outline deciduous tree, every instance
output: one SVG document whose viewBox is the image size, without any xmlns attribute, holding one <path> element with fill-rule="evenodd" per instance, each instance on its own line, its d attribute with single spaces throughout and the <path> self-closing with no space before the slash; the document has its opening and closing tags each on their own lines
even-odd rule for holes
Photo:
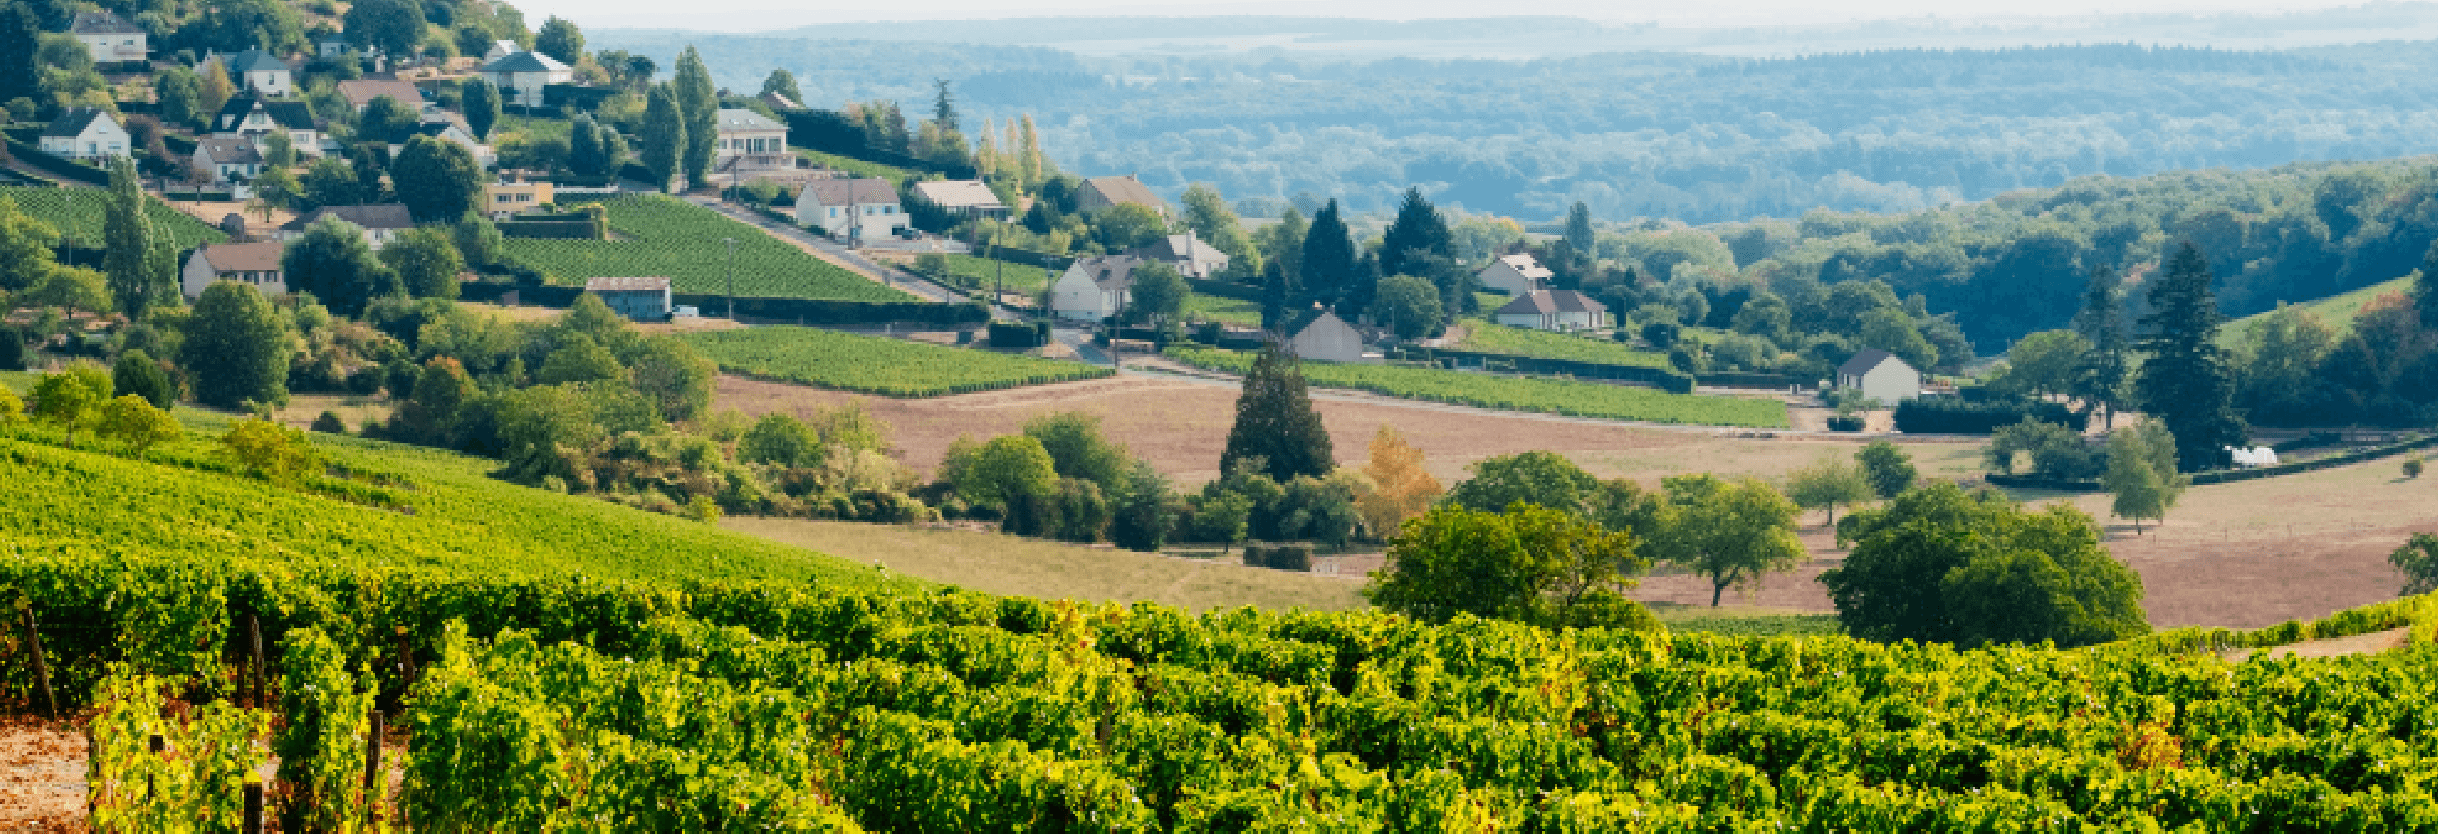
<svg viewBox="0 0 2438 834">
<path fill-rule="evenodd" d="M 1868 444 L 1858 452 L 1856 457 L 1873 489 L 1880 498 L 1892 498 L 1911 488 L 1917 474 L 1908 455 L 1892 442 L 1881 440 Z"/>
<path fill-rule="evenodd" d="M 1393 426 L 1382 424 L 1370 445 L 1368 459 L 1362 473 L 1366 479 L 1366 488 L 1358 493 L 1357 509 L 1373 536 L 1384 537 L 1393 535 L 1404 521 L 1420 514 L 1439 498 L 1443 486 L 1423 467 L 1424 457 L 1422 450 L 1407 442 Z"/>
<path fill-rule="evenodd" d="M 716 364 L 687 342 L 664 336 L 642 339 L 629 359 L 630 377 L 637 390 L 653 403 L 664 418 L 673 421 L 692 420 L 709 409 L 718 370 Z"/>
<path fill-rule="evenodd" d="M 481 168 L 462 146 L 432 137 L 419 135 L 410 139 L 391 167 L 390 176 L 399 197 L 418 223 L 449 222 L 479 208 L 482 181 Z"/>
<path fill-rule="evenodd" d="M 1652 622 L 1641 606 L 1622 596 L 1648 564 L 1636 554 L 1637 541 L 1631 533 L 1607 530 L 1597 523 L 1563 510 L 1519 504 L 1503 512 L 1487 512 L 1456 505 L 1441 506 L 1406 524 L 1390 544 L 1387 569 L 1376 573 L 1364 593 L 1376 606 L 1426 622 L 1441 623 L 1462 614 L 1552 626 L 1607 626 L 1646 627 Z"/>
<path fill-rule="evenodd" d="M 2145 633 L 2140 578 L 2107 553 L 2090 518 L 2068 505 L 2030 513 L 1993 490 L 1974 495 L 1948 483 L 1908 492 L 1882 508 L 1861 512 L 1848 521 L 1862 535 L 1842 564 L 1821 576 L 1849 634 L 1878 642 L 1911 639 L 1972 645 L 2050 640 L 2069 647 L 2106 642 Z"/>
<path fill-rule="evenodd" d="M 118 393 L 138 396 L 156 408 L 165 409 L 170 407 L 176 399 L 176 389 L 169 376 L 160 363 L 140 348 L 129 348 L 121 353 L 113 365 L 112 374 L 113 389 Z"/>
<path fill-rule="evenodd" d="M 110 162 L 110 183 L 104 218 L 104 270 L 112 296 L 130 317 L 139 317 L 148 306 L 177 302 L 172 254 L 167 251 L 167 241 L 157 236 L 147 211 L 150 198 L 144 194 L 131 158 L 116 155 Z"/>
<path fill-rule="evenodd" d="M 364 240 L 361 228 L 331 215 L 311 224 L 302 237 L 288 245 L 282 255 L 282 266 L 290 289 L 311 293 L 333 312 L 351 318 L 359 315 L 375 299 L 403 294 L 397 273 L 381 263 Z"/>
<path fill-rule="evenodd" d="M 2147 420 L 2111 433 L 2107 467 L 2103 485 L 2112 496 L 2112 514 L 2134 520 L 2139 535 L 2141 518 L 2162 519 L 2191 480 L 2177 468 L 2177 442 L 2160 420 Z"/>
<path fill-rule="evenodd" d="M 655 85 L 648 96 L 641 136 L 641 162 L 653 177 L 653 184 L 665 189 L 670 188 L 676 175 L 682 171 L 686 157 L 688 142 L 688 124 L 681 111 L 674 92 L 668 84 Z"/>
<path fill-rule="evenodd" d="M 412 297 L 454 300 L 459 296 L 459 274 L 465 268 L 451 233 L 443 226 L 425 226 L 410 230 L 380 250 L 379 259 L 396 273 L 406 293 Z"/>
<path fill-rule="evenodd" d="M 1826 510 L 1828 526 L 1835 527 L 1835 509 L 1838 504 L 1853 505 L 1869 501 L 1876 497 L 1875 491 L 1857 463 L 1849 458 L 1833 455 L 1823 458 L 1812 465 L 1789 473 L 1786 496 L 1800 507 L 1807 509 L 1818 508 Z"/>
<path fill-rule="evenodd" d="M 672 85 L 678 110 L 684 121 L 685 152 L 682 157 L 682 167 L 688 182 L 696 186 L 704 185 L 715 153 L 718 100 L 710 72 L 695 48 L 689 44 L 678 59 Z"/>
<path fill-rule="evenodd" d="M 1707 578 L 1713 586 L 1713 607 L 1719 606 L 1724 589 L 1758 581 L 1764 574 L 1792 570 L 1807 553 L 1795 533 L 1796 505 L 1766 483 L 1755 480 L 1727 482 L 1705 474 L 1667 478 L 1657 528 L 1646 551 L 1652 558 L 1677 564 Z"/>
<path fill-rule="evenodd" d="M 579 63 L 583 56 L 584 38 L 578 26 L 572 21 L 554 15 L 547 18 L 535 35 L 534 50 L 571 66 Z"/>
<path fill-rule="evenodd" d="M 421 3 L 416 0 L 356 0 L 343 17 L 344 28 L 350 39 L 358 44 L 378 48 L 391 57 L 410 56 L 421 41 L 426 19 Z"/>
<path fill-rule="evenodd" d="M 196 302 L 181 351 L 180 364 L 189 374 L 197 401 L 217 408 L 238 409 L 248 402 L 277 403 L 287 399 L 286 380 L 291 342 L 286 321 L 253 286 L 239 282 L 219 281 L 206 288 Z"/>
<path fill-rule="evenodd" d="M 772 465 L 792 469 L 806 469 L 820 466 L 826 455 L 821 439 L 813 429 L 791 415 L 774 412 L 759 419 L 738 441 L 737 456 L 741 462 Z"/>
<path fill-rule="evenodd" d="M 767 76 L 761 87 L 761 93 L 765 95 L 777 94 L 801 106 L 805 103 L 796 79 L 788 69 L 776 68 Z"/>
<path fill-rule="evenodd" d="M 480 140 L 488 141 L 488 135 L 502 113 L 502 96 L 496 87 L 479 78 L 461 82 L 461 106 L 470 131 Z"/>
<path fill-rule="evenodd" d="M 139 453 L 161 443 L 184 437 L 183 428 L 174 417 L 135 394 L 126 394 L 116 398 L 100 408 L 96 435 L 123 443 Z"/>
<path fill-rule="evenodd" d="M 1473 476 L 1458 483 L 1446 494 L 1446 503 L 1486 512 L 1495 512 L 1517 503 L 1546 507 L 1572 513 L 1583 513 L 1600 487 L 1599 480 L 1564 457 L 1552 452 L 1536 450 L 1482 459 L 1470 467 Z"/>
<path fill-rule="evenodd" d="M 2389 561 L 2407 580 L 2398 593 L 2405 595 L 2426 594 L 2438 589 L 2438 534 L 2416 533 L 2411 536 L 2406 543 L 2390 554 Z"/>
</svg>

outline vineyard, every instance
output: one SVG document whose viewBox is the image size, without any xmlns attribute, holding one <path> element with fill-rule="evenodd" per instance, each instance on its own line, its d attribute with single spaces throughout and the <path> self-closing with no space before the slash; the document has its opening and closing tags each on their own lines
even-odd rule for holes
<svg viewBox="0 0 2438 834">
<path fill-rule="evenodd" d="M 102 247 L 107 193 L 101 189 L 0 186 L 0 195 L 14 202 L 20 211 L 53 227 L 66 238 L 88 248 Z M 177 249 L 183 250 L 204 244 L 223 242 L 227 237 L 218 230 L 155 199 L 147 199 L 146 209 L 157 233 L 166 233 Z"/>
<path fill-rule="evenodd" d="M 1785 427 L 1789 423 L 1784 403 L 1768 400 L 1676 394 L 1644 388 L 1540 378 L 1506 377 L 1422 368 L 1376 365 L 1354 365 L 1311 362 L 1302 364 L 1303 375 L 1314 386 L 1362 390 L 1394 397 L 1492 408 L 1587 417 L 1683 424 L 1765 427 Z M 1169 357 L 1205 369 L 1241 374 L 1250 369 L 1252 354 L 1205 348 L 1171 347 Z"/>
<path fill-rule="evenodd" d="M 904 292 L 879 284 L 709 209 L 661 195 L 639 195 L 606 200 L 607 222 L 616 237 L 611 240 L 507 239 L 505 251 L 559 283 L 579 283 L 591 277 L 662 276 L 671 278 L 676 293 L 727 294 L 731 262 L 727 238 L 736 240 L 734 259 L 735 292 L 740 296 L 889 302 L 919 300 Z"/>
<path fill-rule="evenodd" d="M 1082 363 L 797 327 L 774 326 L 737 330 L 690 333 L 681 336 L 719 364 L 724 371 L 765 379 L 903 398 L 929 397 L 1109 376 L 1111 370 Z"/>
<path fill-rule="evenodd" d="M 1476 352 L 1621 365 L 1667 368 L 1671 365 L 1665 353 L 1640 350 L 1612 340 L 1591 338 L 1495 324 L 1481 318 L 1465 321 L 1466 333 L 1459 347 Z"/>
</svg>

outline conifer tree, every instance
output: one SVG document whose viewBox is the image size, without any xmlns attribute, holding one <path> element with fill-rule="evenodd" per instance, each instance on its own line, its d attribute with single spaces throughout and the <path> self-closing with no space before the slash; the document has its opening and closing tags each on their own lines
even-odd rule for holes
<svg viewBox="0 0 2438 834">
<path fill-rule="evenodd" d="M 1319 415 L 1312 407 L 1298 357 L 1281 342 L 1274 340 L 1265 345 L 1243 380 L 1235 419 L 1220 462 L 1220 471 L 1230 471 L 1241 461 L 1263 460 L 1264 471 L 1276 482 L 1287 483 L 1299 476 L 1323 477 L 1334 467 L 1333 445 Z"/>
<path fill-rule="evenodd" d="M 668 190 L 681 169 L 688 145 L 686 124 L 681 114 L 674 92 L 668 84 L 660 84 L 653 87 L 648 97 L 642 131 L 641 162 L 650 171 L 656 185 Z"/>
<path fill-rule="evenodd" d="M 673 82 L 678 110 L 684 122 L 684 137 L 683 171 L 689 183 L 697 187 L 706 183 L 717 142 L 717 112 L 719 103 L 710 72 L 696 49 L 690 44 L 679 57 Z"/>
<path fill-rule="evenodd" d="M 142 190 L 131 159 L 119 155 L 110 162 L 110 182 L 104 221 L 104 239 L 106 248 L 103 267 L 109 289 L 123 311 L 132 318 L 140 316 L 148 306 L 171 303 L 176 299 L 167 263 L 146 210 L 148 199 Z"/>
<path fill-rule="evenodd" d="M 2199 248 L 2187 240 L 2171 257 L 2161 278 L 2152 285 L 2148 298 L 2153 311 L 2138 321 L 2144 333 L 2139 347 L 2149 354 L 2137 386 L 2144 411 L 2160 419 L 2175 440 L 2177 465 L 2188 472 L 2224 465 L 2228 456 L 2225 447 L 2246 444 L 2246 428 L 2231 406 L 2234 387 L 2229 359 L 2215 341 L 2222 319 L 2211 286 L 2213 272 Z"/>
<path fill-rule="evenodd" d="M 2119 281 L 2113 270 L 2101 265 L 2093 269 L 2083 297 L 2083 306 L 2074 319 L 2074 330 L 2088 341 L 2091 347 L 2078 371 L 2071 393 L 2082 401 L 2085 411 L 2098 410 L 2103 416 L 2103 428 L 2112 428 L 2113 418 L 2123 402 L 2125 382 L 2129 372 L 2127 354 L 2129 338 L 2123 316 L 2123 296 Z"/>
<path fill-rule="evenodd" d="M 1383 276 L 1410 275 L 1429 278 L 1418 263 L 1413 262 L 1413 256 L 1421 254 L 1449 260 L 1453 260 L 1453 237 L 1444 219 L 1417 188 L 1408 188 L 1396 218 L 1386 231 L 1379 252 L 1379 273 Z"/>
<path fill-rule="evenodd" d="M 763 83 L 761 90 L 764 95 L 775 94 L 801 106 L 805 103 L 797 80 L 788 69 L 781 68 L 772 70 Z"/>
<path fill-rule="evenodd" d="M 1338 203 L 1333 199 L 1317 213 L 1304 237 L 1299 268 L 1303 297 L 1292 299 L 1297 308 L 1316 302 L 1331 306 L 1353 303 L 1357 271 L 1360 265 L 1349 230 L 1341 218 Z"/>
</svg>

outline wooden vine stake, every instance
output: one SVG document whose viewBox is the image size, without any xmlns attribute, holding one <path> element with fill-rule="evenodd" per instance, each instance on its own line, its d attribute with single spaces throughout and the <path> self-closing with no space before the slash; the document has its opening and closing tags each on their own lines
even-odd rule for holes
<svg viewBox="0 0 2438 834">
<path fill-rule="evenodd" d="M 243 784 L 243 815 L 241 831 L 245 834 L 264 834 L 264 786 L 258 779 L 250 778 Z"/>
<path fill-rule="evenodd" d="M 46 719 L 59 720 L 59 706 L 49 678 L 45 653 L 31 607 L 21 610 L 23 628 L 31 656 L 37 684 L 44 701 Z"/>
<path fill-rule="evenodd" d="M 369 730 L 366 741 L 366 769 L 364 787 L 365 805 L 372 819 L 381 819 L 380 809 L 386 781 L 383 777 L 381 744 L 385 729 L 383 712 L 376 708 L 371 711 L 369 719 Z"/>
<path fill-rule="evenodd" d="M 266 663 L 259 619 L 257 615 L 247 614 L 247 623 L 254 707 L 258 709 L 269 709 L 271 705 L 268 700 Z"/>
</svg>

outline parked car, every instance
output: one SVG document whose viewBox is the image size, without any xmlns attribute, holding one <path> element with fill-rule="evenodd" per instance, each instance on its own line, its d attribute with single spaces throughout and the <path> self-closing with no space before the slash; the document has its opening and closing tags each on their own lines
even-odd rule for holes
<svg viewBox="0 0 2438 834">
<path fill-rule="evenodd" d="M 694 306 L 680 305 L 674 307 L 671 314 L 673 318 L 694 318 L 699 317 L 699 309 Z"/>
</svg>

